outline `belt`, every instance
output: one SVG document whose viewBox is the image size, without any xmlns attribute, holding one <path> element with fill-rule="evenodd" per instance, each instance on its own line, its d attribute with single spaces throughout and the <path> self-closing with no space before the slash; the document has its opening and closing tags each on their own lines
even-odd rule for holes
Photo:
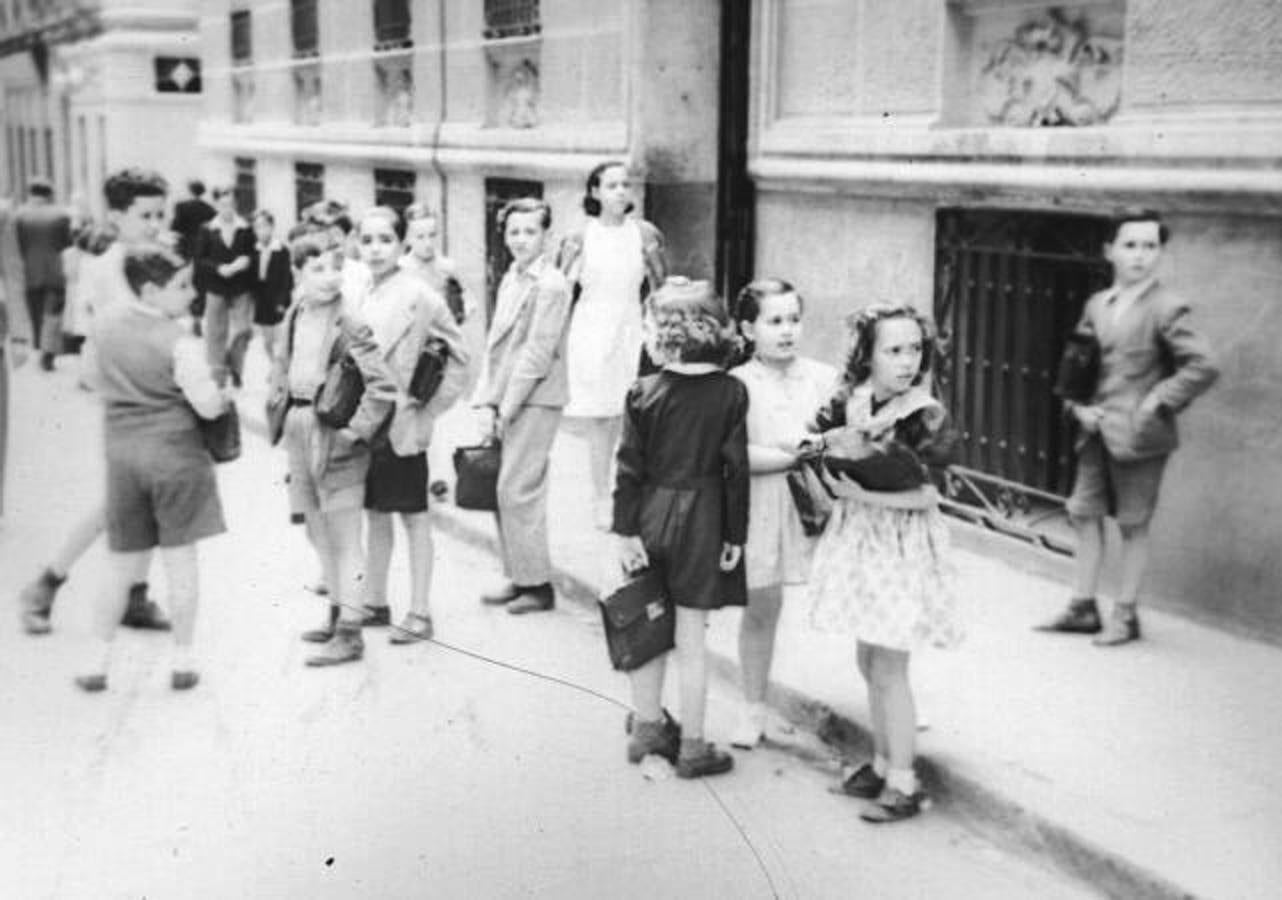
<svg viewBox="0 0 1282 900">
<path fill-rule="evenodd" d="M 290 396 L 288 402 L 289 406 L 294 407 L 304 407 L 312 405 L 312 399 L 294 396 Z"/>
</svg>

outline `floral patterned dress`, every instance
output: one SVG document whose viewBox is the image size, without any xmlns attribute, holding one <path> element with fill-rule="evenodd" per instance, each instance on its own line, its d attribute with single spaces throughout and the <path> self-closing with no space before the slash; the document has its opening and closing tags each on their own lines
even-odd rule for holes
<svg viewBox="0 0 1282 900">
<path fill-rule="evenodd" d="M 900 508 L 886 504 L 897 496 L 869 491 L 864 497 L 839 497 L 815 549 L 809 587 L 812 625 L 821 630 L 852 634 L 860 641 L 906 652 L 926 646 L 952 647 L 964 637 L 946 526 L 931 486 L 904 493 L 928 496 L 927 508 Z M 836 401 L 820 415 L 820 428 L 853 427 L 875 436 L 887 432 L 897 451 L 910 450 L 926 465 L 945 463 L 953 439 L 942 406 L 919 387 L 894 397 L 875 410 L 870 386 L 856 387 L 847 401 Z"/>
</svg>

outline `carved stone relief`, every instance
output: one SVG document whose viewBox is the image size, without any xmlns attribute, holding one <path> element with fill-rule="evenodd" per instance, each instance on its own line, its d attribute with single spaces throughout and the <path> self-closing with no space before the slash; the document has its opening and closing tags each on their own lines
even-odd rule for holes
<svg viewBox="0 0 1282 900">
<path fill-rule="evenodd" d="M 376 59 L 375 66 L 379 95 L 376 124 L 381 126 L 408 127 L 412 121 L 414 97 L 414 87 L 411 55 L 405 55 Z"/>
<path fill-rule="evenodd" d="M 514 128 L 532 128 L 538 124 L 539 81 L 539 71 L 531 60 L 524 59 L 508 71 L 503 87 L 503 99 L 500 120 L 503 125 Z"/>
<path fill-rule="evenodd" d="M 294 120 L 297 125 L 320 125 L 323 115 L 322 92 L 320 66 L 316 62 L 296 66 L 293 74 L 295 93 Z"/>
<path fill-rule="evenodd" d="M 1010 34 L 978 43 L 975 49 L 979 70 L 977 86 L 979 104 L 988 123 L 1020 127 L 1096 125 L 1110 120 L 1120 103 L 1123 42 L 1120 29 L 1103 29 L 1087 10 L 1052 7 L 1026 15 Z"/>
</svg>

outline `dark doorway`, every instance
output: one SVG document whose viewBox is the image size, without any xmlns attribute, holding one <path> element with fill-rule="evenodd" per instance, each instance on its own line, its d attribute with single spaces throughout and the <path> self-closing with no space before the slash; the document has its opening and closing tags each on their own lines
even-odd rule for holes
<svg viewBox="0 0 1282 900">
<path fill-rule="evenodd" d="M 512 200 L 525 197 L 543 198 L 543 185 L 539 182 L 502 178 L 486 178 L 485 183 L 486 274 L 487 299 L 486 312 L 487 325 L 492 318 L 500 282 L 511 262 L 511 256 L 506 247 L 498 223 L 498 215 L 505 204 Z"/>
<path fill-rule="evenodd" d="M 730 0 L 723 0 L 721 7 L 721 56 L 719 120 L 715 275 L 720 292 L 730 302 L 740 288 L 752 278 L 755 213 L 755 191 L 747 171 L 749 120 L 749 74 L 751 54 L 751 4 Z"/>
<path fill-rule="evenodd" d="M 1109 220 L 1100 216 L 1012 211 L 948 209 L 937 212 L 935 311 L 943 353 L 937 373 L 941 394 L 958 423 L 963 436 L 959 466 L 991 479 L 990 486 L 1007 504 L 1021 486 L 1058 499 L 1069 494 L 1073 471 L 1072 433 L 1051 390 L 1065 339 L 1077 323 L 1088 295 L 1108 285 L 1112 271 L 1101 255 Z"/>
</svg>

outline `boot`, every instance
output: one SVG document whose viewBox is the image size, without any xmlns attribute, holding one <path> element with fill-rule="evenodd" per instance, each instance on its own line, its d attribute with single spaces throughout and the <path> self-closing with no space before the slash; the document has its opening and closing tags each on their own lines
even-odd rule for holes
<svg viewBox="0 0 1282 900">
<path fill-rule="evenodd" d="M 646 755 L 654 754 L 662 757 L 672 764 L 676 763 L 681 744 L 681 727 L 664 709 L 663 719 L 657 722 L 642 721 L 631 715 L 626 724 L 630 737 L 627 748 L 627 760 L 633 764 L 640 763 Z"/>
<path fill-rule="evenodd" d="M 323 644 L 333 639 L 340 611 L 338 605 L 330 605 L 327 624 L 317 628 L 304 631 L 301 636 L 304 641 Z"/>
<path fill-rule="evenodd" d="M 45 568 L 36 580 L 24 587 L 19 596 L 21 610 L 20 617 L 25 632 L 32 635 L 48 634 L 51 630 L 50 618 L 52 606 L 58 589 L 66 581 L 66 576 L 56 576 L 50 568 Z"/>
<path fill-rule="evenodd" d="M 1039 631 L 1080 634 L 1097 634 L 1101 629 L 1101 620 L 1095 598 L 1078 598 L 1070 601 L 1068 608 L 1052 619 L 1034 627 Z"/>
<path fill-rule="evenodd" d="M 122 626 L 142 630 L 169 631 L 172 624 L 165 618 L 158 605 L 147 597 L 147 583 L 141 582 L 131 586 L 127 608 L 121 620 Z"/>
<path fill-rule="evenodd" d="M 676 773 L 679 778 L 690 779 L 725 773 L 733 769 L 734 760 L 731 755 L 717 748 L 709 742 L 699 739 L 682 739 L 680 753 L 676 766 Z"/>
<path fill-rule="evenodd" d="M 313 667 L 326 667 L 360 660 L 363 655 L 364 645 L 359 624 L 338 623 L 333 638 L 323 645 L 320 652 L 306 660 L 307 665 Z"/>
</svg>

